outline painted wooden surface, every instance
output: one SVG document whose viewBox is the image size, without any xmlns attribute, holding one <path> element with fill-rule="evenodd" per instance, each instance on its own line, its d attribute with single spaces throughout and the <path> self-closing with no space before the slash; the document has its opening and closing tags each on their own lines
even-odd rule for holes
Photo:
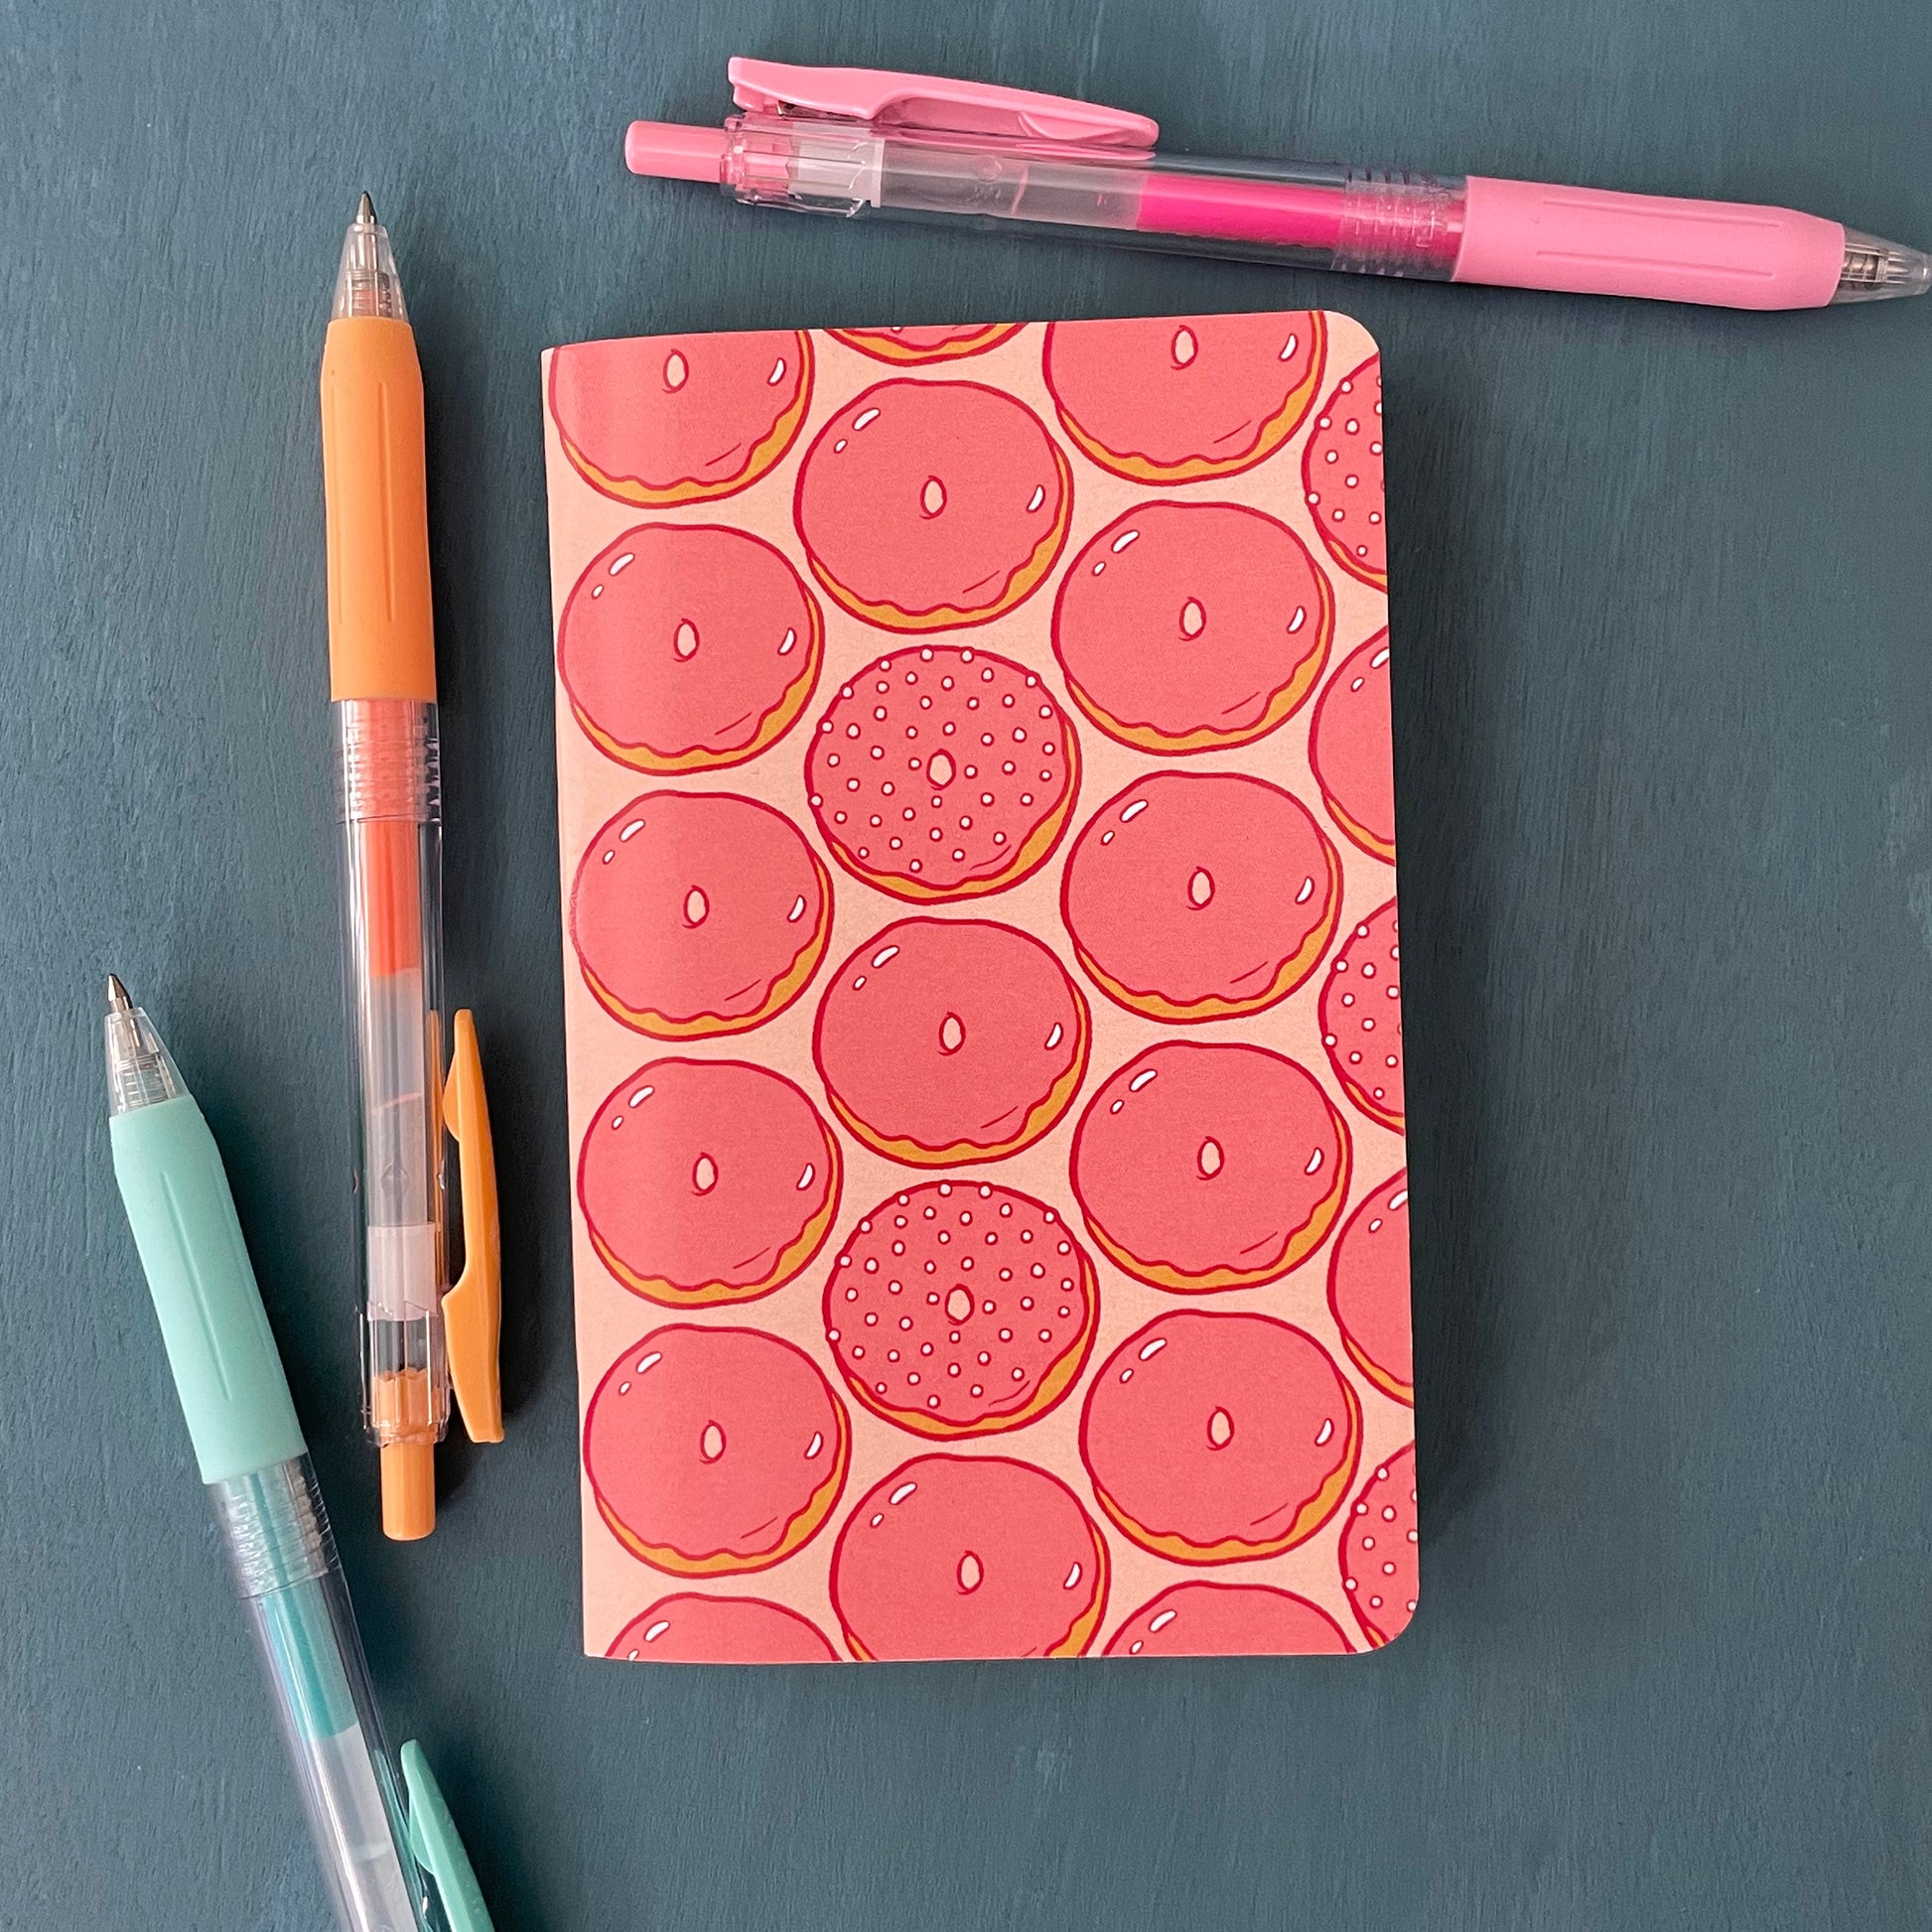
<svg viewBox="0 0 1932 1932">
<path fill-rule="evenodd" d="M 1932 665 L 1926 598 L 1932 305 L 1786 319 L 1420 288 L 762 217 L 620 171 L 628 115 L 714 116 L 728 52 L 932 68 L 1111 98 L 1160 115 L 1176 147 L 1328 154 L 1793 203 L 1908 239 L 1932 240 L 1932 14 L 1917 0 L 1006 0 L 958 15 L 858 3 L 13 4 L 0 64 L 0 1926 L 321 1928 L 322 1894 L 198 1486 L 106 1162 L 96 1013 L 110 965 L 157 1012 L 221 1140 L 338 1525 L 393 1732 L 425 1738 L 505 1928 L 1391 1928 L 1899 1927 L 1926 1922 L 1932 1337 Z M 640 329 L 1154 312 L 1324 302 L 1358 313 L 1385 345 L 1417 1270 L 1425 1599 L 1413 1633 L 1377 1660 L 747 1672 L 608 1670 L 580 1658 L 557 913 L 537 361 L 547 343 Z M 353 1411 L 314 368 L 341 228 L 365 184 L 392 224 L 427 364 L 449 801 L 451 984 L 481 1011 L 505 1181 L 510 1439 L 450 1457 L 444 1526 L 428 1548 L 382 1548 Z"/>
</svg>

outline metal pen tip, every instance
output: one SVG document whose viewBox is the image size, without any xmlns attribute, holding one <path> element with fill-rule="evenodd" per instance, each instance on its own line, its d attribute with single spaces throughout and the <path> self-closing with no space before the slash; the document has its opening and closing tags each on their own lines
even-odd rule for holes
<svg viewBox="0 0 1932 1932">
<path fill-rule="evenodd" d="M 124 1013 L 130 1011 L 132 1004 L 123 984 L 116 975 L 110 972 L 108 976 L 106 989 L 108 1010 L 111 1013 Z"/>
<path fill-rule="evenodd" d="M 354 219 L 359 224 L 374 224 L 377 219 L 370 195 L 365 189 L 360 196 Z"/>
</svg>

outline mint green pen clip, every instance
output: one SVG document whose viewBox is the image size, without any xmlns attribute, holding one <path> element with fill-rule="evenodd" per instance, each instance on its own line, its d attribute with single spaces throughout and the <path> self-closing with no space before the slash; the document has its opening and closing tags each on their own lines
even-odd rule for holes
<svg viewBox="0 0 1932 1932">
<path fill-rule="evenodd" d="M 420 1744 L 412 1739 L 401 1745 L 400 1762 L 408 1800 L 408 1830 L 411 1850 L 420 1867 L 434 1883 L 452 1932 L 493 1932 L 492 1924 L 469 1857 Z"/>
</svg>

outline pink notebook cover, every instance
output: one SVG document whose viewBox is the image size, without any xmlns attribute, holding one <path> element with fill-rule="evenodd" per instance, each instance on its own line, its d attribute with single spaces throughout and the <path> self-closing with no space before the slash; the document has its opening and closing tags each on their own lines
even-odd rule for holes
<svg viewBox="0 0 1932 1932">
<path fill-rule="evenodd" d="M 1297 312 L 1106 322 L 659 337 L 557 348 L 543 362 L 553 587 L 587 1649 L 613 1658 L 699 1662 L 1358 1652 L 1388 1642 L 1411 1618 L 1418 1583 L 1379 365 L 1373 341 L 1347 316 Z"/>
</svg>

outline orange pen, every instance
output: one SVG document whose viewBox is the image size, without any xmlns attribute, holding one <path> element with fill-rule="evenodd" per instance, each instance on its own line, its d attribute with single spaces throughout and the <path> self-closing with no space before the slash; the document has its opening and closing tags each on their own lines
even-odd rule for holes
<svg viewBox="0 0 1932 1932">
<path fill-rule="evenodd" d="M 434 1448 L 447 1431 L 453 1347 L 466 1423 L 474 1439 L 499 1441 L 495 1196 L 473 1027 L 459 1014 L 458 1058 L 445 1091 L 446 1029 L 442 982 L 440 751 L 428 551 L 422 378 L 388 236 L 365 194 L 345 237 L 321 372 L 331 669 L 345 908 L 345 988 L 350 1035 L 365 1425 L 380 1449 L 383 1530 L 398 1540 L 426 1536 L 435 1523 Z M 448 1299 L 466 1317 L 461 1338 L 445 1333 L 449 1260 L 444 1141 L 446 1114 L 452 1131 L 465 1132 L 465 1280 Z"/>
</svg>

